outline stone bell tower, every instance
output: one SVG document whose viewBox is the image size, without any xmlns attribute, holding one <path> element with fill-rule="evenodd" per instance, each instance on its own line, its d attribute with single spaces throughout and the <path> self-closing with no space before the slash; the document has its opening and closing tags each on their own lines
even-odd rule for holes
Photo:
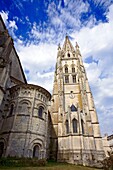
<svg viewBox="0 0 113 170">
<path fill-rule="evenodd" d="M 100 131 L 99 124 L 92 95 L 89 85 L 84 66 L 82 61 L 82 57 L 77 42 L 75 48 L 74 48 L 69 39 L 68 36 L 66 36 L 64 44 L 62 48 L 58 45 L 58 50 L 56 66 L 54 78 L 53 93 L 52 97 L 51 112 L 52 127 L 51 138 L 51 150 L 50 154 L 51 158 L 57 159 L 57 161 L 67 162 L 75 164 L 80 164 L 94 166 L 100 166 L 99 161 L 103 160 L 104 154 L 101 136 Z"/>
</svg>

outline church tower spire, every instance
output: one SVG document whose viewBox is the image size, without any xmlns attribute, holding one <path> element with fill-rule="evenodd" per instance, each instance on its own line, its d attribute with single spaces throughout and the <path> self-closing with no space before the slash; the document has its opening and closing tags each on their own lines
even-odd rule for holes
<svg viewBox="0 0 113 170">
<path fill-rule="evenodd" d="M 68 36 L 66 36 L 62 49 L 60 46 L 58 46 L 57 63 L 56 63 L 55 78 L 52 99 L 51 113 L 52 123 L 52 128 L 53 126 L 51 140 L 52 147 L 51 153 L 53 153 L 52 157 L 57 159 L 58 161 L 62 161 L 66 160 L 67 162 L 74 163 L 84 164 L 89 165 L 94 162 L 93 159 L 98 160 L 103 159 L 104 154 L 102 144 L 102 140 L 101 138 L 99 125 L 96 111 L 91 91 L 89 85 L 85 70 L 83 63 L 82 58 L 79 47 L 77 43 L 76 44 L 75 49 L 70 41 Z"/>
<path fill-rule="evenodd" d="M 63 51 L 70 51 L 74 52 L 75 51 L 73 46 L 70 41 L 68 36 L 66 35 L 64 44 L 62 50 Z"/>
</svg>

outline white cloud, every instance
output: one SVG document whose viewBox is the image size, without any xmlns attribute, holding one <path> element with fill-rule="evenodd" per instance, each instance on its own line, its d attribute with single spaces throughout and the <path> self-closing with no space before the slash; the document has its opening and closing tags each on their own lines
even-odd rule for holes
<svg viewBox="0 0 113 170">
<path fill-rule="evenodd" d="M 4 20 L 5 25 L 7 25 L 8 16 L 8 12 L 1 11 L 0 14 L 1 15 L 3 20 Z"/>
<path fill-rule="evenodd" d="M 111 4 L 112 0 L 107 0 L 109 1 L 103 0 L 94 0 L 95 5 L 101 5 L 105 7 L 107 7 Z"/>
<path fill-rule="evenodd" d="M 43 73 L 43 74 L 38 71 L 38 70 L 30 70 L 30 72 L 29 76 L 30 76 L 33 78 L 29 80 L 31 81 L 28 81 L 28 83 L 42 86 L 43 87 L 49 91 L 51 94 L 52 92 L 51 84 L 52 85 L 53 85 L 53 81 L 54 71 L 52 71 L 48 73 Z M 35 71 L 36 71 L 38 72 L 36 73 Z"/>
<path fill-rule="evenodd" d="M 47 8 L 47 15 L 48 19 L 47 22 L 41 22 L 37 24 L 35 21 L 33 24 L 33 26 L 30 32 L 29 33 L 29 37 L 35 41 L 36 42 L 37 40 L 43 42 L 60 43 L 63 38 L 65 37 L 66 33 L 70 34 L 74 29 L 79 29 L 81 25 L 80 17 L 82 12 L 87 12 L 89 5 L 90 4 L 85 3 L 81 0 L 76 2 L 72 0 L 71 0 L 69 4 L 69 1 L 66 6 L 63 9 L 61 6 L 61 2 L 59 2 L 58 6 L 53 2 L 49 3 L 48 7 Z M 79 9 L 78 7 L 79 5 Z"/>
<path fill-rule="evenodd" d="M 53 44 L 46 44 L 42 43 L 38 45 L 31 44 L 28 46 L 26 46 L 22 45 L 18 46 L 18 54 L 20 57 L 24 70 L 29 70 L 29 73 L 27 73 L 28 80 L 30 80 L 27 82 L 37 84 L 42 86 L 47 89 L 47 90 L 52 91 L 53 77 L 55 64 L 56 60 L 57 50 L 57 46 Z"/>
<path fill-rule="evenodd" d="M 17 38 L 15 32 L 18 28 L 15 21 L 16 20 L 12 20 L 12 21 L 8 19 L 9 12 L 7 11 L 1 11 L 0 13 L 5 24 L 7 28 L 8 30 L 9 28 L 9 31 L 10 35 L 14 38 L 12 39 L 16 39 Z M 16 19 L 18 18 L 13 17 Z"/>
<path fill-rule="evenodd" d="M 9 28 L 14 29 L 16 29 L 17 31 L 18 28 L 15 21 L 13 20 L 14 21 L 9 21 Z"/>
<path fill-rule="evenodd" d="M 83 12 L 87 12 L 88 10 L 89 5 L 88 3 L 84 3 L 82 0 L 76 1 L 71 0 L 66 2 L 65 3 L 65 7 L 63 8 L 59 5 L 61 4 L 60 1 L 58 6 L 53 2 L 49 4 L 47 12 L 48 12 L 49 21 L 51 24 L 51 26 L 56 28 L 61 31 L 62 33 L 66 32 L 68 26 L 71 28 L 69 29 L 77 28 L 75 29 L 80 28 L 81 24 L 80 19 L 82 11 Z M 68 28 L 69 34 L 70 32 Z M 58 7 L 58 11 L 57 9 Z M 59 29 L 58 28 L 59 26 Z"/>
</svg>

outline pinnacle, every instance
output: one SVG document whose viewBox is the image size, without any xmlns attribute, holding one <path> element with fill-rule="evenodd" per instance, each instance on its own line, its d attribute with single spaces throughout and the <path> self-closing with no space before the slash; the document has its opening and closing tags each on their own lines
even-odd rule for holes
<svg viewBox="0 0 113 170">
<path fill-rule="evenodd" d="M 60 43 L 58 45 L 58 50 L 61 50 Z"/>
<path fill-rule="evenodd" d="M 75 46 L 77 50 L 79 47 L 79 46 L 77 42 L 76 43 L 76 46 Z"/>
</svg>

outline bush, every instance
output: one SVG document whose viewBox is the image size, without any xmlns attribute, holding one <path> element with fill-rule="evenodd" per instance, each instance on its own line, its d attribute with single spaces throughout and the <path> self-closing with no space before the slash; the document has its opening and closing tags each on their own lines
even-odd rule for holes
<svg viewBox="0 0 113 170">
<path fill-rule="evenodd" d="M 1 158 L 0 161 L 0 166 L 7 166 L 14 167 L 12 166 L 19 167 L 24 167 L 33 166 L 31 167 L 36 166 L 45 166 L 47 163 L 45 159 L 41 159 L 39 160 L 36 158 L 19 158 L 13 157 L 10 157 L 6 158 Z"/>
<path fill-rule="evenodd" d="M 113 154 L 110 154 L 109 157 L 105 158 L 102 163 L 103 165 L 103 169 L 106 170 L 113 170 Z"/>
</svg>

